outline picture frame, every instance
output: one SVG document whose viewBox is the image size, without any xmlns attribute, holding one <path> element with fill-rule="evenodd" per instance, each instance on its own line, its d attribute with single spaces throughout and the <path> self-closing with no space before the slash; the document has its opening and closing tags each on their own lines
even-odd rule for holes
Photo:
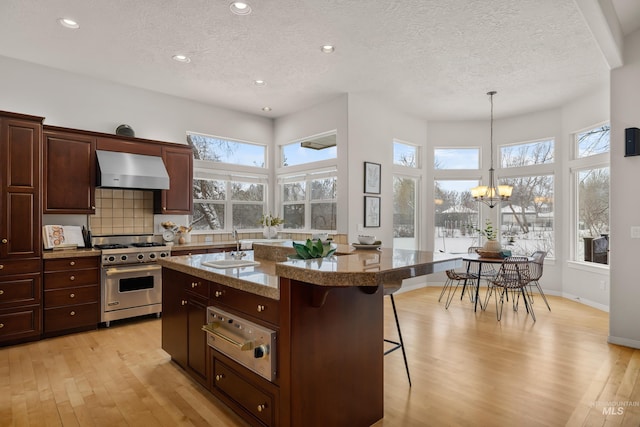
<svg viewBox="0 0 640 427">
<path fill-rule="evenodd" d="M 381 194 L 381 164 L 369 162 L 364 162 L 364 193 L 375 194 Z"/>
<path fill-rule="evenodd" d="M 364 196 L 364 227 L 380 227 L 380 216 L 381 198 L 376 196 Z"/>
</svg>

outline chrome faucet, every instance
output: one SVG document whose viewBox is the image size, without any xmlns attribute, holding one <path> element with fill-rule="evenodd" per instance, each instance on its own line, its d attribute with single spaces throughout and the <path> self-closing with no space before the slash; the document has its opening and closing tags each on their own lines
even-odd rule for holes
<svg viewBox="0 0 640 427">
<path fill-rule="evenodd" d="M 239 236 L 237 229 L 234 227 L 232 231 L 232 237 L 236 242 L 236 251 L 233 253 L 231 253 L 231 257 L 234 259 L 242 259 L 247 254 L 243 251 L 240 251 L 240 247 Z"/>
</svg>

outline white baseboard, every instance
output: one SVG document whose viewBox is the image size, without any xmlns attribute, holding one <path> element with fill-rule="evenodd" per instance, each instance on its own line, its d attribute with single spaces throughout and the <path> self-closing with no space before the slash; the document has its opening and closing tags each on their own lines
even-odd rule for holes
<svg viewBox="0 0 640 427">
<path fill-rule="evenodd" d="M 636 340 L 632 340 L 627 338 L 608 336 L 608 337 L 607 341 L 612 344 L 620 345 L 633 348 L 640 349 L 640 341 Z"/>
</svg>

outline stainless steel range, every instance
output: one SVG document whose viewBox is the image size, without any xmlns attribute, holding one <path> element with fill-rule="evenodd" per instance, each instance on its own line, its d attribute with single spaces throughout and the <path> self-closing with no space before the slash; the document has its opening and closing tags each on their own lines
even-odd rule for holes
<svg viewBox="0 0 640 427">
<path fill-rule="evenodd" d="M 102 251 L 101 262 L 101 320 L 108 328 L 110 321 L 150 314 L 156 314 L 159 318 L 162 308 L 162 283 L 161 266 L 157 264 L 157 259 L 170 256 L 170 247 L 154 239 L 154 236 L 107 236 L 103 237 L 94 237 L 93 246 Z"/>
</svg>

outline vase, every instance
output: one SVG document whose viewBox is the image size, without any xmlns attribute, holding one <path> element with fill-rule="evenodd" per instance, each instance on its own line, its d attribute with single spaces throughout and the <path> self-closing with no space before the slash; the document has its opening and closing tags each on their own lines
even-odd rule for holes
<svg viewBox="0 0 640 427">
<path fill-rule="evenodd" d="M 263 234 L 265 238 L 270 239 L 276 238 L 277 237 L 278 229 L 276 226 L 264 226 L 263 230 Z"/>
<path fill-rule="evenodd" d="M 501 249 L 501 245 L 499 241 L 497 240 L 487 240 L 484 245 L 483 249 L 488 252 L 499 252 Z"/>
</svg>

